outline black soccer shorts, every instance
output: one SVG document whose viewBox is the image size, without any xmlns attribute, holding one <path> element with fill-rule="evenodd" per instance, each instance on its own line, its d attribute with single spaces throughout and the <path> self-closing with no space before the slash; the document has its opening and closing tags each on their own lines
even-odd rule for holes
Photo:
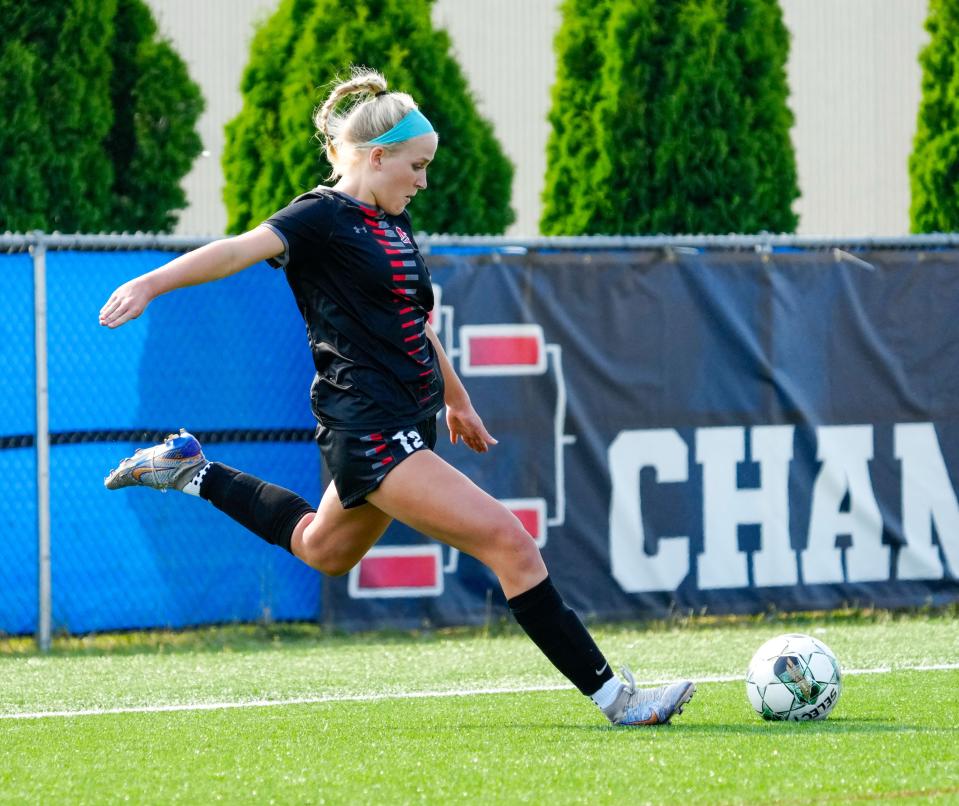
<svg viewBox="0 0 959 806">
<path fill-rule="evenodd" d="M 316 439 L 328 469 L 332 476 L 342 505 L 346 509 L 365 504 L 365 496 L 378 487 L 387 473 L 409 456 L 420 450 L 433 450 L 438 439 L 435 414 L 412 426 L 401 426 L 373 431 L 365 430 L 334 430 L 321 425 L 316 429 Z"/>
</svg>

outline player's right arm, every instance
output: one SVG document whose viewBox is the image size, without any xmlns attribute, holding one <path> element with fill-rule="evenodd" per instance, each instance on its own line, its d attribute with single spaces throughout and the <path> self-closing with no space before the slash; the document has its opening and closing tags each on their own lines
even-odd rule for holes
<svg viewBox="0 0 959 806">
<path fill-rule="evenodd" d="M 180 256 L 161 267 L 133 279 L 118 287 L 100 310 L 99 319 L 101 325 L 114 328 L 138 317 L 153 299 L 175 289 L 196 285 L 227 277 L 261 261 L 282 254 L 285 247 L 281 239 L 269 227 L 261 226 L 238 236 L 217 240 Z"/>
</svg>

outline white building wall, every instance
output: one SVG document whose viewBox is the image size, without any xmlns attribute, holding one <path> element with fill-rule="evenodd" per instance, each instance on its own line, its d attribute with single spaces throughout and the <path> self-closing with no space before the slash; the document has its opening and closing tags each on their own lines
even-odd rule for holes
<svg viewBox="0 0 959 806">
<path fill-rule="evenodd" d="M 928 0 L 780 0 L 792 39 L 788 70 L 801 195 L 797 207 L 800 235 L 903 235 L 909 230 L 908 157 L 912 148 L 920 90 L 919 50 L 928 38 L 923 28 Z M 512 202 L 518 218 L 508 235 L 537 235 L 548 131 L 547 116 L 555 70 L 552 42 L 559 23 L 559 0 L 435 0 L 434 21 L 450 33 L 456 57 L 466 73 L 482 113 L 489 119 L 516 169 Z M 221 234 L 227 219 L 222 202 L 223 125 L 238 113 L 241 105 L 239 86 L 255 24 L 276 8 L 275 0 L 148 0 L 163 31 L 186 61 L 208 104 L 199 125 L 206 152 L 183 182 L 191 201 L 176 230 L 184 234 Z"/>
<path fill-rule="evenodd" d="M 801 193 L 796 209 L 800 216 L 800 235 L 902 235 L 908 233 L 910 198 L 908 161 L 913 145 L 921 88 L 920 48 L 929 40 L 924 28 L 927 0 L 780 0 L 792 38 L 788 74 L 791 93 L 790 105 L 797 119 L 793 131 Z"/>
<path fill-rule="evenodd" d="M 224 127 L 241 109 L 240 81 L 248 58 L 255 24 L 269 15 L 276 8 L 277 0 L 147 0 L 154 14 L 161 34 L 167 37 L 187 64 L 191 77 L 199 84 L 207 106 L 197 125 L 205 149 L 182 182 L 190 204 L 181 214 L 175 232 L 179 234 L 202 235 L 221 235 L 225 232 L 227 217 L 222 199 L 223 175 L 221 160 L 225 140 Z"/>
<path fill-rule="evenodd" d="M 555 0 L 437 0 L 434 9 L 434 24 L 448 31 L 453 42 L 453 50 L 476 95 L 480 112 L 492 122 L 497 136 L 515 169 L 512 202 L 517 219 L 508 231 L 509 235 L 534 236 L 539 232 L 540 201 L 546 169 L 545 147 L 549 132 L 548 117 L 551 89 L 555 74 L 554 36 L 560 23 L 559 3 Z"/>
</svg>

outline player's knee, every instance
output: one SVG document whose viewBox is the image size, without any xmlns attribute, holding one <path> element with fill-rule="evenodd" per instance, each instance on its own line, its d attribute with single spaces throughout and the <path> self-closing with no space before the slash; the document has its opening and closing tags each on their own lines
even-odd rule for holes
<svg viewBox="0 0 959 806">
<path fill-rule="evenodd" d="M 317 518 L 307 527 L 299 544 L 297 555 L 300 559 L 312 568 L 328 576 L 342 576 L 349 572 L 357 561 L 351 556 L 344 552 L 330 529 L 325 529 L 322 523 Z"/>
<path fill-rule="evenodd" d="M 542 566 L 542 559 L 535 541 L 515 515 L 507 510 L 502 517 L 492 524 L 489 542 L 492 564 L 504 563 L 519 572 L 534 571 Z"/>
<path fill-rule="evenodd" d="M 315 569 L 327 576 L 334 577 L 344 576 L 354 567 L 356 563 L 352 558 L 348 558 L 341 556 L 327 556 L 320 557 L 313 566 Z"/>
<path fill-rule="evenodd" d="M 328 541 L 320 540 L 305 540 L 302 547 L 301 559 L 311 567 L 325 575 L 333 577 L 342 576 L 349 572 L 355 564 L 355 560 L 345 555 Z"/>
</svg>

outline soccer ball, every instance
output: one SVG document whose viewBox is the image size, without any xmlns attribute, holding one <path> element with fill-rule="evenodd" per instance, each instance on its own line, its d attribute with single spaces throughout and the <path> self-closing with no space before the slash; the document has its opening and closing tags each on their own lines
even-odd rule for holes
<svg viewBox="0 0 959 806">
<path fill-rule="evenodd" d="M 839 662 L 832 651 L 818 639 L 802 634 L 784 634 L 767 641 L 757 650 L 748 667 L 746 677 L 746 693 L 751 706 L 766 720 L 788 720 L 793 721 L 823 719 L 832 711 L 841 694 L 841 674 Z"/>
</svg>

